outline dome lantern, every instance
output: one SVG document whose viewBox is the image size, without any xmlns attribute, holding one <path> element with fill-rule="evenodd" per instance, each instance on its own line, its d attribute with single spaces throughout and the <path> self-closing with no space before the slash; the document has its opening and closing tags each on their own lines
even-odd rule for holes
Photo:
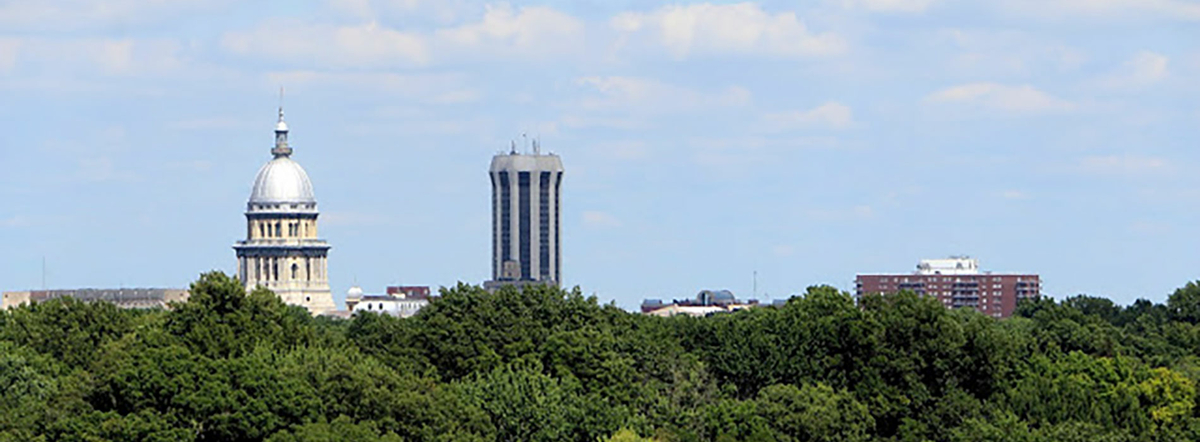
<svg viewBox="0 0 1200 442">
<path fill-rule="evenodd" d="M 275 145 L 271 152 L 276 158 L 289 156 L 292 154 L 292 150 L 288 144 L 287 136 L 288 134 L 288 127 L 284 119 L 284 114 L 283 107 L 280 105 L 278 113 L 278 121 L 275 130 Z"/>
</svg>

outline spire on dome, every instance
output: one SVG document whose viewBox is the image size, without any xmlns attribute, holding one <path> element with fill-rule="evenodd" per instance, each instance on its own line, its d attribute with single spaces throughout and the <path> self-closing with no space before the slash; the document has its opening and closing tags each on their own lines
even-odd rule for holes
<svg viewBox="0 0 1200 442">
<path fill-rule="evenodd" d="M 278 114 L 278 121 L 275 130 L 275 146 L 271 152 L 276 157 L 283 157 L 290 156 L 292 150 L 289 146 L 287 141 L 288 127 L 284 119 L 283 102 L 283 89 L 281 86 L 280 93 L 280 102 Z"/>
</svg>

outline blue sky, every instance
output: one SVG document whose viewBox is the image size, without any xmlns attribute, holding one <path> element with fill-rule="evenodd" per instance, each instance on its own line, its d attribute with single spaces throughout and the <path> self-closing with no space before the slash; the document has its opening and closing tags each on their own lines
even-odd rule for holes
<svg viewBox="0 0 1200 442">
<path fill-rule="evenodd" d="M 919 259 L 966 253 L 980 259 L 985 270 L 1038 272 L 1053 297 L 1087 292 L 1127 303 L 1141 297 L 1157 300 L 1200 274 L 1200 150 L 1200 2 L 1188 0 L 843 0 L 686 3 L 598 0 L 499 3 L 453 0 L 240 1 L 236 0 L 0 1 L 0 289 L 40 288 L 44 256 L 50 287 L 184 286 L 208 269 L 234 271 L 233 243 L 245 234 L 243 208 L 256 170 L 269 158 L 278 88 L 284 87 L 294 155 L 315 182 L 324 237 L 333 244 L 329 270 L 337 300 L 355 280 L 371 293 L 389 284 L 448 285 L 486 280 L 490 267 L 489 157 L 526 132 L 564 158 L 564 280 L 605 301 L 633 308 L 644 298 L 682 298 L 704 288 L 727 288 L 749 298 L 756 270 L 760 298 L 779 298 L 819 283 L 850 289 L 856 272 L 909 272 Z"/>
</svg>

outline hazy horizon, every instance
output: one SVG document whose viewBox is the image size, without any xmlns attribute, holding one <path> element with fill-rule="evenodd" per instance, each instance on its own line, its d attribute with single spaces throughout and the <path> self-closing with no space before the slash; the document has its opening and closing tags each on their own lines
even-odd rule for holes
<svg viewBox="0 0 1200 442">
<path fill-rule="evenodd" d="M 41 288 L 44 257 L 49 288 L 184 287 L 210 269 L 235 274 L 234 242 L 245 237 L 245 206 L 256 171 L 270 158 L 279 87 L 283 87 L 294 155 L 312 179 L 321 213 L 320 236 L 330 242 L 329 273 L 337 303 L 355 281 L 371 294 L 393 285 L 479 284 L 491 275 L 490 188 L 487 172 L 492 155 L 534 137 L 563 160 L 563 284 L 632 309 L 645 298 L 686 298 L 703 289 L 726 289 L 750 299 L 756 271 L 759 299 L 778 299 L 820 283 L 852 291 L 855 273 L 909 273 L 921 259 L 970 254 L 985 271 L 1039 273 L 1047 296 L 1090 294 L 1128 304 L 1140 297 L 1162 302 L 1172 290 L 1200 277 L 1200 192 L 1200 149 L 1200 2 L 1071 1 L 825 0 L 798 7 L 792 2 L 619 2 L 595 0 L 493 3 L 462 0 L 198 1 L 73 0 L 0 2 L 0 244 L 0 291 Z"/>
</svg>

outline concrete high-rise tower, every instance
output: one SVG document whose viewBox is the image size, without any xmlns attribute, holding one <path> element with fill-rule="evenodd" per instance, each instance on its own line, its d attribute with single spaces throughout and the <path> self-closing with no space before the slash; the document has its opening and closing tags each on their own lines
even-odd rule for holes
<svg viewBox="0 0 1200 442">
<path fill-rule="evenodd" d="M 305 170 L 290 157 L 293 151 L 288 144 L 288 129 L 281 106 L 275 132 L 275 146 L 271 151 L 273 158 L 260 169 L 255 180 L 245 215 L 247 220 L 247 238 L 234 246 L 238 260 L 238 276 L 249 291 L 261 285 L 275 292 L 286 304 L 304 306 L 314 315 L 335 310 L 327 277 L 327 255 L 330 245 L 318 237 L 317 222 L 318 212 L 312 184 Z"/>
<path fill-rule="evenodd" d="M 541 283 L 557 286 L 561 283 L 561 231 L 560 227 L 562 163 L 558 155 L 541 153 L 535 140 L 532 153 L 518 153 L 514 147 L 509 153 L 494 156 L 491 163 L 493 237 L 492 280 L 484 285 L 490 288 L 507 284 L 523 285 L 533 283 Z"/>
</svg>

